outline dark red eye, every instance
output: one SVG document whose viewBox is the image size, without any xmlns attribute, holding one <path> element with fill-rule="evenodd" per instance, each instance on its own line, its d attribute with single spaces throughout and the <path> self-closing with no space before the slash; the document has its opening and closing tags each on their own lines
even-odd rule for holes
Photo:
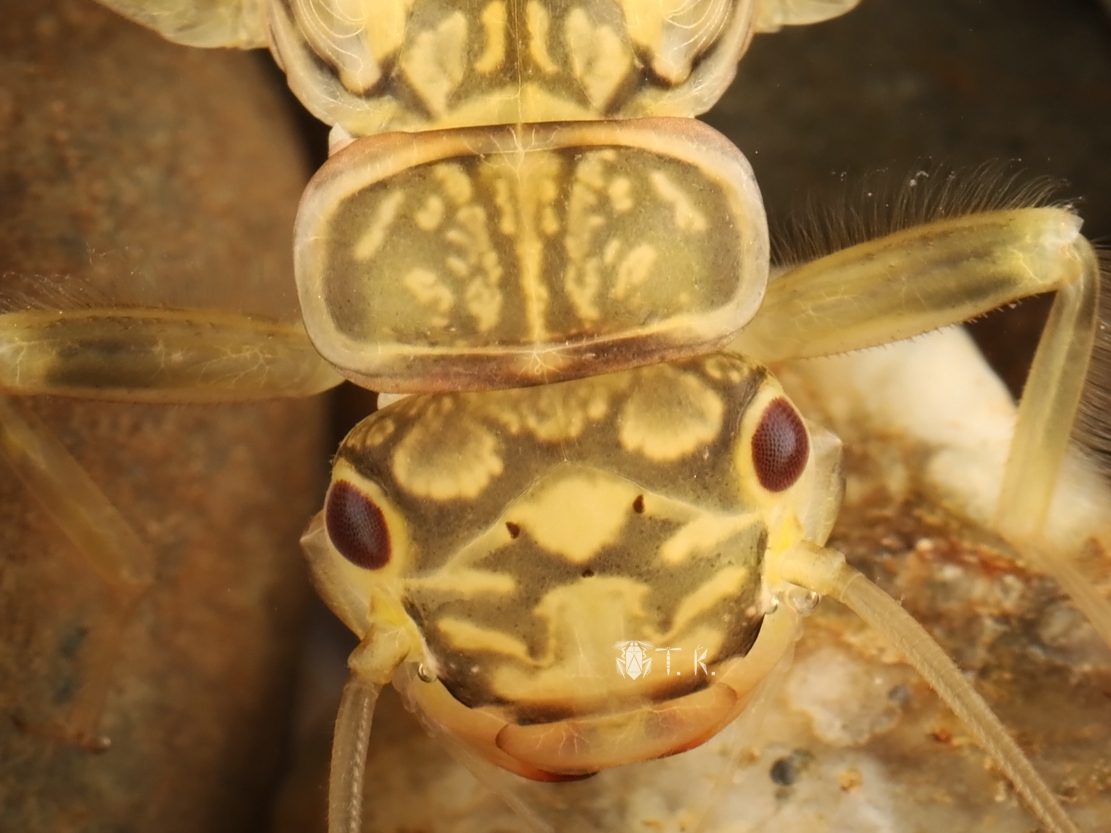
<svg viewBox="0 0 1111 833">
<path fill-rule="evenodd" d="M 803 472 L 808 458 L 809 444 L 807 433 L 801 418 L 791 404 L 785 398 L 777 398 L 768 405 L 754 434 L 752 442 L 752 454 L 755 471 L 762 486 L 772 492 L 783 491 L 792 485 Z"/>
<path fill-rule="evenodd" d="M 389 535 L 385 519 L 380 509 L 369 498 L 348 482 L 340 480 L 333 483 L 327 495 L 325 509 L 325 525 L 328 536 L 332 543 L 343 556 L 358 567 L 372 570 L 384 567 L 390 561 L 391 549 Z"/>
</svg>

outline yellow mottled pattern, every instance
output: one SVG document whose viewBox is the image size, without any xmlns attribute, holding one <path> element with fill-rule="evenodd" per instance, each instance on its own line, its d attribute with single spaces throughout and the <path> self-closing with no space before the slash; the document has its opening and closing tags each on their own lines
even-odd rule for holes
<svg viewBox="0 0 1111 833">
<path fill-rule="evenodd" d="M 545 258 L 551 239 L 561 227 L 553 208 L 558 197 L 558 181 L 562 172 L 562 160 L 555 154 L 524 154 L 513 160 L 511 172 L 504 166 L 482 168 L 483 177 L 495 181 L 502 218 L 501 229 L 513 237 L 520 284 L 524 298 L 524 313 L 530 339 L 539 342 L 550 337 L 547 321 L 550 292 L 545 280 Z"/>
<path fill-rule="evenodd" d="M 567 14 L 564 33 L 572 74 L 582 85 L 592 105 L 599 111 L 605 111 L 617 90 L 632 68 L 633 56 L 630 48 L 614 28 L 605 24 L 594 25 L 580 5 Z"/>
<path fill-rule="evenodd" d="M 747 162 L 710 129 L 671 121 L 644 125 L 551 125 L 362 140 L 330 161 L 307 192 L 298 229 L 297 274 L 306 328 L 321 353 L 358 383 L 381 390 L 414 390 L 424 372 L 411 359 L 426 358 L 428 371 L 450 375 L 452 387 L 499 387 L 601 372 L 649 360 L 670 348 L 694 354 L 701 343 L 723 340 L 743 325 L 759 302 L 767 275 L 766 224 Z M 709 234 L 710 217 L 732 229 L 730 234 Z M 405 375 L 414 387 L 394 387 L 386 375 Z"/>
<path fill-rule="evenodd" d="M 431 113 L 436 116 L 441 116 L 447 111 L 449 98 L 462 80 L 466 69 L 464 50 L 468 27 L 467 19 L 460 11 L 447 16 L 437 27 L 419 32 L 412 40 L 412 45 L 402 53 L 400 66 L 411 87 Z"/>
<path fill-rule="evenodd" d="M 744 587 L 746 583 L 754 578 L 744 566 L 723 567 L 710 579 L 685 596 L 677 609 L 669 632 L 665 637 L 683 633 L 698 616 L 708 612 L 721 603 L 737 596 Z"/>
<path fill-rule="evenodd" d="M 398 482 L 413 494 L 438 500 L 474 499 L 492 479 L 502 472 L 503 463 L 495 436 L 482 425 L 458 410 L 454 399 L 446 398 L 439 401 L 423 422 L 413 426 L 397 446 L 391 460 L 392 471 Z M 444 466 L 440 457 L 427 453 L 432 449 L 445 448 L 454 448 L 453 465 Z"/>
<path fill-rule="evenodd" d="M 529 54 L 539 71 L 544 74 L 552 74 L 558 72 L 559 68 L 551 57 L 548 48 L 551 21 L 550 14 L 546 6 L 537 0 L 529 0 L 526 9 L 526 14 Z"/>
<path fill-rule="evenodd" d="M 405 191 L 401 189 L 389 190 L 377 205 L 365 232 L 355 240 L 353 256 L 356 261 L 368 261 L 377 255 L 386 238 L 389 228 L 396 222 L 400 208 L 405 198 Z"/>
<path fill-rule="evenodd" d="M 652 68 L 656 73 L 674 83 L 682 82 L 689 75 L 693 58 L 702 52 L 719 34 L 735 4 L 730 0 L 621 0 L 631 39 L 643 50 L 652 56 Z"/>
<path fill-rule="evenodd" d="M 481 20 L 486 40 L 483 52 L 473 65 L 473 69 L 480 74 L 489 74 L 500 68 L 505 60 L 506 56 L 506 29 L 507 25 L 506 4 L 500 0 L 488 4 L 481 13 Z"/>
<path fill-rule="evenodd" d="M 672 180 L 665 172 L 658 171 L 652 171 L 649 177 L 652 185 L 656 192 L 663 201 L 673 206 L 674 210 L 674 223 L 676 228 L 682 231 L 703 232 L 708 229 L 708 222 L 704 214 L 696 208 L 693 200 L 681 185 Z"/>
<path fill-rule="evenodd" d="M 629 397 L 619 417 L 619 436 L 622 444 L 627 450 L 639 452 L 653 460 L 670 461 L 685 457 L 706 446 L 717 437 L 721 429 L 724 405 L 719 395 L 695 376 L 665 365 L 648 368 L 649 380 Z"/>
<path fill-rule="evenodd" d="M 505 392 L 502 398 L 488 409 L 490 417 L 503 425 L 514 435 L 524 430 L 543 443 L 567 442 L 575 439 L 591 424 L 609 416 L 611 396 L 624 390 L 625 378 L 612 376 L 603 384 L 585 384 L 575 386 L 571 389 L 548 386 L 532 389 Z"/>
<path fill-rule="evenodd" d="M 490 652 L 510 657 L 526 663 L 531 663 L 527 647 L 524 643 L 502 631 L 477 626 L 466 620 L 448 616 L 444 616 L 437 620 L 437 627 L 446 637 L 449 643 L 459 650 L 473 652 Z"/>
<path fill-rule="evenodd" d="M 789 489 L 760 502 L 748 501 L 735 460 L 751 452 L 753 413 L 783 391 L 764 370 L 735 355 L 715 355 L 527 389 L 409 396 L 363 422 L 342 444 L 337 475 L 387 502 L 391 536 L 400 522 L 398 539 L 407 541 L 405 572 L 368 571 L 355 591 L 391 596 L 420 636 L 421 662 L 457 709 L 474 709 L 494 727 L 534 727 L 555 720 L 617 720 L 612 729 L 640 741 L 649 725 L 616 718 L 645 707 L 648 723 L 659 729 L 658 710 L 679 709 L 678 698 L 700 695 L 724 682 L 732 663 L 748 652 L 770 602 L 763 580 L 767 542 L 782 538 L 783 508 L 805 498 Z M 633 679 L 617 672 L 615 646 L 633 640 L 648 644 L 653 673 Z M 725 689 L 710 698 L 724 721 L 737 697 Z M 365 616 L 357 600 L 343 600 L 352 620 Z M 707 663 L 706 680 L 693 670 L 696 656 Z M 397 427 L 377 429 L 382 420 Z"/>
<path fill-rule="evenodd" d="M 503 697 L 523 702 L 542 700 L 552 701 L 570 697 L 587 699 L 604 697 L 613 685 L 608 675 L 614 661 L 613 644 L 628 634 L 643 615 L 643 608 L 649 589 L 646 585 L 625 577 L 598 577 L 597 579 L 557 588 L 546 594 L 534 613 L 547 624 L 551 637 L 546 654 L 530 671 L 509 663 L 499 665 L 493 675 L 493 686 Z M 592 639 L 582 640 L 582 622 L 591 622 Z"/>
<path fill-rule="evenodd" d="M 413 298 L 427 313 L 427 321 L 430 326 L 440 327 L 447 326 L 449 322 L 447 315 L 454 305 L 455 299 L 453 294 L 434 272 L 417 267 L 411 270 L 402 278 L 402 284 L 409 292 Z"/>
<path fill-rule="evenodd" d="M 708 109 L 727 86 L 751 28 L 753 0 L 453 0 L 291 0 L 263 0 L 276 51 L 294 89 L 307 107 L 325 121 L 339 124 L 356 136 L 393 130 L 417 130 L 468 125 L 658 115 L 691 116 Z"/>
</svg>

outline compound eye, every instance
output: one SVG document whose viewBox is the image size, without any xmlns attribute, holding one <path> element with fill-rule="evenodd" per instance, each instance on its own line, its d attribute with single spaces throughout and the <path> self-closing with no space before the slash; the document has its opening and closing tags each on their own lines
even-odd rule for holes
<svg viewBox="0 0 1111 833">
<path fill-rule="evenodd" d="M 380 569 L 388 564 L 391 556 L 391 544 L 388 528 L 382 512 L 377 505 L 351 483 L 338 479 L 332 485 L 325 501 L 325 525 L 328 536 L 335 548 L 349 561 L 359 567 L 370 570 Z"/>
<path fill-rule="evenodd" d="M 801 418 L 791 404 L 781 396 L 770 402 L 763 414 L 752 440 L 752 456 L 754 468 L 761 485 L 770 492 L 784 491 L 797 481 L 805 468 L 808 457 L 809 443 L 807 432 Z"/>
</svg>

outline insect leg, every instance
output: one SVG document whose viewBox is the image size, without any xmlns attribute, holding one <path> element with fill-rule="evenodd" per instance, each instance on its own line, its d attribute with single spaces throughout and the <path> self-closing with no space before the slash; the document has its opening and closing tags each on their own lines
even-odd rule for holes
<svg viewBox="0 0 1111 833">
<path fill-rule="evenodd" d="M 314 394 L 339 382 L 339 376 L 316 355 L 301 327 L 259 321 L 220 311 L 128 308 L 63 312 L 39 311 L 0 314 L 0 452 L 50 516 L 87 559 L 112 594 L 112 608 L 83 649 L 84 673 L 63 726 L 32 728 L 98 749 L 108 744 L 97 729 L 122 631 L 138 601 L 152 582 L 153 558 L 132 528 L 64 446 L 19 398 L 7 394 L 57 394 L 142 402 L 204 402 L 245 400 Z"/>
<path fill-rule="evenodd" d="M 894 342 L 970 319 L 1025 297 L 1062 288 L 1080 279 L 1085 268 L 1081 251 L 1087 244 L 1079 233 L 1080 219 L 1066 209 L 1035 208 L 988 212 L 929 223 L 863 243 L 792 268 L 770 281 L 764 301 L 754 319 L 738 334 L 734 348 L 765 363 L 836 354 Z"/>
<path fill-rule="evenodd" d="M 262 320 L 221 310 L 137 308 L 83 309 L 65 312 L 37 311 L 0 314 L 0 390 L 12 393 L 63 395 L 136 402 L 212 403 L 306 396 L 321 392 L 342 381 L 336 372 L 319 357 L 301 326 Z"/>
<path fill-rule="evenodd" d="M 34 727 L 36 731 L 59 736 L 91 748 L 106 748 L 108 740 L 99 736 L 98 723 L 116 657 L 120 634 L 135 604 L 152 582 L 153 558 L 136 534 L 81 466 L 30 409 L 19 399 L 0 394 L 0 453 L 69 539 L 81 550 L 114 597 L 114 610 L 97 626 L 85 650 L 85 668 L 67 718 L 61 726 Z"/>
<path fill-rule="evenodd" d="M 1109 644 L 1111 640 L 1111 605 L 1100 597 L 1058 546 L 1049 551 L 1041 537 L 1086 376 L 1092 349 L 1098 304 L 1099 266 L 1090 244 L 1079 233 L 1079 218 L 1063 208 L 1036 208 L 991 212 L 931 223 L 861 244 L 790 270 L 770 283 L 764 305 L 734 343 L 740 351 L 766 362 L 833 354 L 883 344 L 956 323 L 1029 295 L 1055 290 L 1059 293 L 1026 387 L 997 506 L 995 526 L 1001 534 L 1061 584 Z"/>
<path fill-rule="evenodd" d="M 1077 248 L 1084 265 L 1080 278 L 1057 293 L 1020 400 L 1016 426 L 1009 452 L 995 518 L 996 528 L 1042 569 L 1054 577 L 1072 597 L 1105 641 L 1111 645 L 1111 608 L 1067 555 L 1047 546 L 1042 533 L 1065 457 L 1090 365 L 1100 305 L 1100 272 L 1098 258 L 1084 239 Z"/>
<path fill-rule="evenodd" d="M 1061 807 L 1056 798 L 991 709 L 931 636 L 893 599 L 859 572 L 846 564 L 841 553 L 805 542 L 776 556 L 775 565 L 782 579 L 842 602 L 870 625 L 890 640 L 972 732 L 986 752 L 993 758 L 1050 833 L 1077 833 L 1077 829 Z"/>
<path fill-rule="evenodd" d="M 1075 253 L 1083 264 L 1079 279 L 1059 290 L 1043 333 L 1019 405 L 1018 418 L 1011 446 L 996 514 L 998 527 L 1019 538 L 1034 538 L 1044 524 L 1078 407 L 1093 348 L 1099 301 L 1099 265 L 1092 247 L 1081 237 Z"/>
</svg>

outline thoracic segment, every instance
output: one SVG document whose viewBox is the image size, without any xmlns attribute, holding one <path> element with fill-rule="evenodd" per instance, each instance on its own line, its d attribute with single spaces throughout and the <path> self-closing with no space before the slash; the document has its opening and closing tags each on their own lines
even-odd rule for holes
<svg viewBox="0 0 1111 833">
<path fill-rule="evenodd" d="M 729 337 L 753 315 L 766 283 L 768 246 L 762 205 L 746 160 L 714 132 L 684 120 L 656 120 L 607 124 L 538 125 L 362 139 L 333 158 L 310 185 L 298 217 L 297 248 L 298 279 L 306 325 L 318 349 L 353 380 L 386 391 L 501 387 L 565 379 L 701 352 Z"/>
<path fill-rule="evenodd" d="M 338 5 L 307 0 L 267 0 L 267 17 L 274 48 L 304 104 L 324 121 L 339 124 L 357 136 L 387 131 L 562 120 L 589 120 L 664 115 L 690 116 L 706 110 L 731 81 L 735 64 L 746 44 L 753 11 L 750 0 L 688 0 L 684 2 L 617 0 L 462 0 L 449 4 L 425 0 L 386 0 Z"/>
</svg>

